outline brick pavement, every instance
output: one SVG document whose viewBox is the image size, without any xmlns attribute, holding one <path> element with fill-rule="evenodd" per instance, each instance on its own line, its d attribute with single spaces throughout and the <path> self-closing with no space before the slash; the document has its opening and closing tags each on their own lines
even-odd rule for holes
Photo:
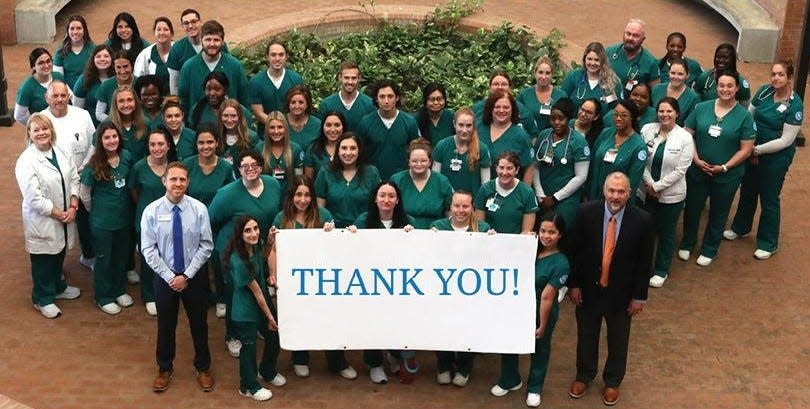
<svg viewBox="0 0 810 409">
<path fill-rule="evenodd" d="M 650 289 L 650 301 L 643 314 L 634 321 L 628 374 L 622 389 L 621 407 L 694 408 L 810 408 L 810 395 L 803 381 L 810 378 L 810 357 L 808 300 L 810 273 L 803 251 L 810 222 L 803 216 L 810 208 L 799 199 L 810 192 L 807 154 L 800 148 L 788 175 L 783 196 L 783 227 L 781 251 L 770 261 L 753 261 L 753 239 L 724 242 L 718 259 L 707 269 L 675 260 L 672 277 L 663 289 Z M 18 193 L 12 169 L 21 146 L 23 127 L 0 128 L 0 146 L 5 155 L 0 156 L 0 209 L 10 217 L 0 227 L 0 255 L 5 267 L 0 277 L 0 289 L 9 296 L 0 299 L 0 393 L 34 408 L 68 408 L 255 407 L 253 402 L 237 396 L 237 363 L 224 348 L 222 321 L 209 317 L 216 389 L 208 394 L 196 390 L 191 365 L 191 343 L 184 317 L 180 319 L 175 377 L 170 390 L 158 396 L 149 389 L 154 370 L 155 321 L 146 316 L 140 303 L 115 317 L 106 316 L 93 305 L 89 272 L 78 264 L 76 250 L 70 253 L 66 267 L 69 282 L 85 291 L 81 299 L 60 303 L 65 315 L 56 321 L 43 320 L 30 305 L 30 266 L 23 250 Z M 485 3 L 481 18 L 496 23 L 505 19 L 532 27 L 541 34 L 555 25 L 568 35 L 567 59 L 578 59 L 585 44 L 595 38 L 609 44 L 619 40 L 625 20 L 633 15 L 648 21 L 647 47 L 660 56 L 667 32 L 681 30 L 689 37 L 688 54 L 708 65 L 716 44 L 736 38 L 732 28 L 700 5 L 676 0 L 568 1 L 505 0 Z M 287 387 L 273 389 L 272 406 L 287 408 L 336 407 L 465 407 L 474 408 L 524 407 L 525 390 L 496 400 L 487 393 L 498 373 L 498 356 L 479 357 L 468 388 L 441 387 L 435 384 L 433 354 L 419 353 L 422 369 L 414 385 L 371 385 L 359 353 L 347 354 L 361 376 L 351 383 L 326 372 L 323 354 L 313 353 L 312 378 L 301 380 L 294 378 L 288 352 L 283 352 L 279 369 L 291 379 Z M 600 406 L 597 387 L 579 401 L 568 399 L 566 389 L 574 373 L 575 328 L 571 303 L 564 303 L 554 337 L 552 360 L 543 398 L 545 407 L 578 408 Z M 106 35 L 113 15 L 126 8 L 140 21 L 147 37 L 152 18 L 163 13 L 175 20 L 182 7 L 155 0 L 142 0 L 138 2 L 74 0 L 60 15 L 83 14 L 97 43 Z M 229 30 L 284 11 L 281 0 L 196 4 L 204 18 L 217 17 Z M 4 47 L 10 105 L 17 86 L 27 74 L 27 55 L 32 45 Z M 741 64 L 741 68 L 753 85 L 766 82 L 769 65 Z M 340 5 L 355 6 L 356 1 L 308 1 L 312 8 Z M 409 4 L 429 6 L 435 1 L 410 0 Z M 232 7 L 236 3 L 249 4 L 250 13 L 244 13 L 245 7 Z M 138 300 L 136 287 L 131 287 L 131 294 Z M 378 4 L 399 4 L 380 0 Z"/>
</svg>

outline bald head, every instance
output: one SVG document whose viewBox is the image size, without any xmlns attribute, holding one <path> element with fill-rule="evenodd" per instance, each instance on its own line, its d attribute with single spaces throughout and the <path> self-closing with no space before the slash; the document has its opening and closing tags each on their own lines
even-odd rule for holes
<svg viewBox="0 0 810 409">
<path fill-rule="evenodd" d="M 623 46 L 624 50 L 627 54 L 634 55 L 641 50 L 642 45 L 646 37 L 646 32 L 645 23 L 639 19 L 630 19 L 625 27 L 623 35 Z"/>
<path fill-rule="evenodd" d="M 631 191 L 629 178 L 623 173 L 617 171 L 608 175 L 604 183 L 604 193 L 605 201 L 610 211 L 615 214 L 625 207 L 631 195 Z"/>
</svg>

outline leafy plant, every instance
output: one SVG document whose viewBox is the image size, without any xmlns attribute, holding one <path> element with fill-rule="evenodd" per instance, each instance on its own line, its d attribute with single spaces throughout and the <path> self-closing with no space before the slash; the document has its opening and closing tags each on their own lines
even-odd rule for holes
<svg viewBox="0 0 810 409">
<path fill-rule="evenodd" d="M 414 112 L 421 102 L 421 88 L 428 82 L 441 82 L 446 86 L 450 107 L 469 106 L 487 95 L 489 74 L 498 67 L 511 74 L 514 92 L 533 83 L 533 64 L 540 55 L 548 55 L 556 65 L 552 80 L 558 84 L 562 82 L 567 69 L 560 60 L 559 50 L 564 46 L 564 34 L 555 28 L 545 37 L 539 38 L 527 26 L 516 27 L 508 21 L 492 30 L 480 29 L 472 33 L 464 32 L 459 25 L 461 19 L 481 10 L 481 0 L 453 0 L 438 7 L 417 24 L 397 25 L 378 19 L 376 27 L 364 32 L 347 34 L 327 40 L 293 30 L 280 37 L 286 42 L 288 54 L 288 66 L 302 75 L 317 100 L 338 90 L 337 69 L 343 60 L 355 60 L 361 67 L 363 88 L 376 79 L 389 78 L 399 83 L 403 92 L 403 108 Z M 231 53 L 242 61 L 249 75 L 266 69 L 265 41 L 250 47 L 236 46 Z M 374 0 L 369 4 L 359 3 L 366 12 L 373 14 Z"/>
</svg>

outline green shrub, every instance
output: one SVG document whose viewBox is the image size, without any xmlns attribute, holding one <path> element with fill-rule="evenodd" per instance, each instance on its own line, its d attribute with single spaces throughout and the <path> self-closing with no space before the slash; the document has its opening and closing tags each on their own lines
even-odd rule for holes
<svg viewBox="0 0 810 409">
<path fill-rule="evenodd" d="M 287 33 L 280 38 L 286 42 L 288 51 L 288 66 L 301 74 L 317 100 L 337 91 L 339 86 L 336 77 L 338 67 L 343 60 L 354 60 L 360 64 L 364 86 L 377 79 L 389 78 L 400 84 L 403 92 L 403 106 L 406 111 L 415 111 L 421 102 L 421 89 L 426 83 L 434 81 L 444 84 L 448 93 L 450 107 L 470 106 L 488 93 L 488 76 L 494 68 L 505 69 L 512 78 L 514 92 L 533 83 L 533 64 L 540 55 L 547 55 L 555 62 L 554 83 L 560 84 L 566 72 L 560 60 L 559 50 L 563 45 L 564 34 L 554 28 L 545 38 L 539 38 L 527 27 L 517 27 L 506 21 L 493 30 L 480 29 L 473 33 L 463 32 L 459 26 L 460 19 L 481 10 L 481 0 L 452 0 L 443 6 L 438 7 L 418 24 L 398 25 L 378 20 L 376 27 L 364 32 L 347 34 L 331 39 L 320 39 L 314 34 L 304 34 L 296 30 Z M 243 62 L 249 76 L 266 68 L 265 41 L 250 47 L 236 46 L 231 52 Z M 373 2 L 370 10 L 361 4 L 373 16 Z"/>
</svg>

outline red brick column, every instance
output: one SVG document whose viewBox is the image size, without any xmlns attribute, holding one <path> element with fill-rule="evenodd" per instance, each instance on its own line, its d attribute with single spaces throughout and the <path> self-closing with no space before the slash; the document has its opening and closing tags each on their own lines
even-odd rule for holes
<svg viewBox="0 0 810 409">
<path fill-rule="evenodd" d="M 14 9 L 16 4 L 16 0 L 0 0 L 0 22 L 4 22 L 0 26 L 0 41 L 5 45 L 11 45 L 16 44 L 16 37 L 14 19 Z"/>
<path fill-rule="evenodd" d="M 804 21 L 805 9 L 809 0 L 787 0 L 785 10 L 784 21 L 777 51 L 777 58 L 781 60 L 786 59 L 791 59 L 796 65 L 798 62 L 800 48 L 799 50 L 802 35 L 805 27 L 808 22 Z"/>
</svg>

